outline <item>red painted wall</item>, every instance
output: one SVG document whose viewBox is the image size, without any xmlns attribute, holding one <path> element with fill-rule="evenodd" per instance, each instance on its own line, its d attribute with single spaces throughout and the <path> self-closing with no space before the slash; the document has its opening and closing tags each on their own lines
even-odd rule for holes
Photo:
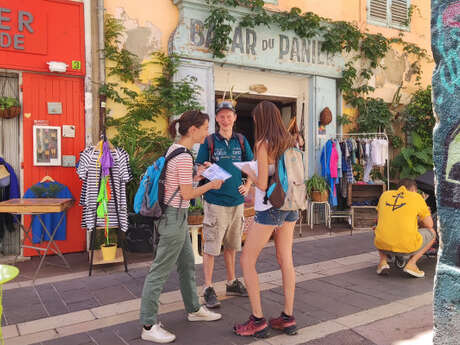
<svg viewBox="0 0 460 345">
<path fill-rule="evenodd" d="M 76 201 L 74 206 L 67 213 L 67 241 L 57 241 L 61 252 L 77 252 L 86 250 L 86 232 L 80 228 L 80 223 L 82 210 L 78 205 L 81 188 L 81 184 L 74 167 L 50 166 L 33 166 L 33 126 L 37 120 L 46 121 L 48 126 L 75 125 L 75 138 L 63 138 L 61 132 L 61 147 L 62 155 L 75 155 L 78 162 L 80 152 L 85 148 L 85 128 L 83 78 L 23 73 L 23 110 L 24 116 L 23 120 L 24 184 L 24 192 L 33 185 L 41 181 L 44 176 L 49 175 L 56 181 L 66 185 L 70 190 Z M 62 115 L 49 115 L 47 109 L 47 102 L 62 102 Z M 36 251 L 24 248 L 24 256 L 38 255 Z M 27 218 L 26 225 L 31 221 Z"/>
<path fill-rule="evenodd" d="M 68 65 L 66 74 L 85 75 L 84 24 L 84 17 L 83 4 L 65 0 L 0 0 L 0 68 L 48 72 L 48 66 L 46 62 L 53 61 L 64 62 Z"/>
</svg>

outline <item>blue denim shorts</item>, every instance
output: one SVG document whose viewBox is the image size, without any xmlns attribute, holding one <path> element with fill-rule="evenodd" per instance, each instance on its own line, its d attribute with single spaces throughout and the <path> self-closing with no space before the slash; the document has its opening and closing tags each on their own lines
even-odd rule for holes
<svg viewBox="0 0 460 345">
<path fill-rule="evenodd" d="M 289 211 L 281 210 L 271 207 L 273 208 L 268 209 L 264 211 L 256 211 L 254 219 L 256 223 L 264 225 L 268 225 L 281 226 L 285 222 L 292 222 L 297 221 L 298 217 L 298 211 Z"/>
</svg>

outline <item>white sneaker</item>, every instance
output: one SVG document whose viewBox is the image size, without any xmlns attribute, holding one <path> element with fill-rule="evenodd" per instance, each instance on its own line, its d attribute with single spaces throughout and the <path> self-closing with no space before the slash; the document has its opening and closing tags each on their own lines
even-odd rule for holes
<svg viewBox="0 0 460 345">
<path fill-rule="evenodd" d="M 222 318 L 221 314 L 210 311 L 203 306 L 201 306 L 199 310 L 196 312 L 192 313 L 188 313 L 188 320 L 191 321 L 213 321 L 218 320 Z"/>
<path fill-rule="evenodd" d="M 156 323 L 158 324 L 154 324 L 150 330 L 146 330 L 144 327 L 142 331 L 141 338 L 144 340 L 150 341 L 158 343 L 168 343 L 173 342 L 176 338 L 176 336 L 163 328 L 161 323 Z"/>
</svg>

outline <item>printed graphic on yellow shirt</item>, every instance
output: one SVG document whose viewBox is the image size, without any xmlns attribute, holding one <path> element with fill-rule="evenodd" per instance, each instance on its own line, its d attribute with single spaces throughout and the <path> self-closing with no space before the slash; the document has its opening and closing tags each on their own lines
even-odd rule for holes
<svg viewBox="0 0 460 345">
<path fill-rule="evenodd" d="M 394 211 L 406 205 L 406 203 L 400 202 L 402 203 L 398 204 L 398 200 L 400 199 L 404 199 L 404 194 L 405 193 L 401 192 L 397 194 L 392 197 L 395 198 L 394 204 L 389 204 L 391 203 L 386 202 L 386 206 L 388 206 L 392 207 L 392 211 Z"/>
</svg>

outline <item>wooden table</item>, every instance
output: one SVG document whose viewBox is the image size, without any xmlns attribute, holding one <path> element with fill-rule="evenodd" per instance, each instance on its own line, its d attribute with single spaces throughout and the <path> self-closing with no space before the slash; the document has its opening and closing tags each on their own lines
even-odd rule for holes
<svg viewBox="0 0 460 345">
<path fill-rule="evenodd" d="M 14 215 L 18 223 L 24 232 L 24 237 L 22 241 L 21 247 L 35 249 L 41 258 L 39 265 L 34 274 L 33 281 L 34 282 L 44 262 L 46 256 L 49 250 L 53 251 L 56 254 L 62 259 L 66 267 L 70 270 L 70 266 L 64 257 L 54 240 L 57 230 L 61 224 L 67 211 L 74 203 L 73 199 L 67 198 L 36 198 L 34 199 L 22 198 L 20 199 L 11 199 L 6 201 L 0 202 L 0 213 L 10 213 Z M 27 230 L 22 223 L 19 215 L 30 215 L 39 219 L 39 221 L 49 238 L 48 243 L 46 247 L 41 247 L 25 244 L 25 239 L 28 238 L 32 244 L 32 221 L 31 221 Z M 42 214 L 55 213 L 59 213 L 63 212 L 58 223 L 54 229 L 48 229 L 41 216 Z M 16 256 L 14 264 L 16 264 L 17 256 Z"/>
</svg>

